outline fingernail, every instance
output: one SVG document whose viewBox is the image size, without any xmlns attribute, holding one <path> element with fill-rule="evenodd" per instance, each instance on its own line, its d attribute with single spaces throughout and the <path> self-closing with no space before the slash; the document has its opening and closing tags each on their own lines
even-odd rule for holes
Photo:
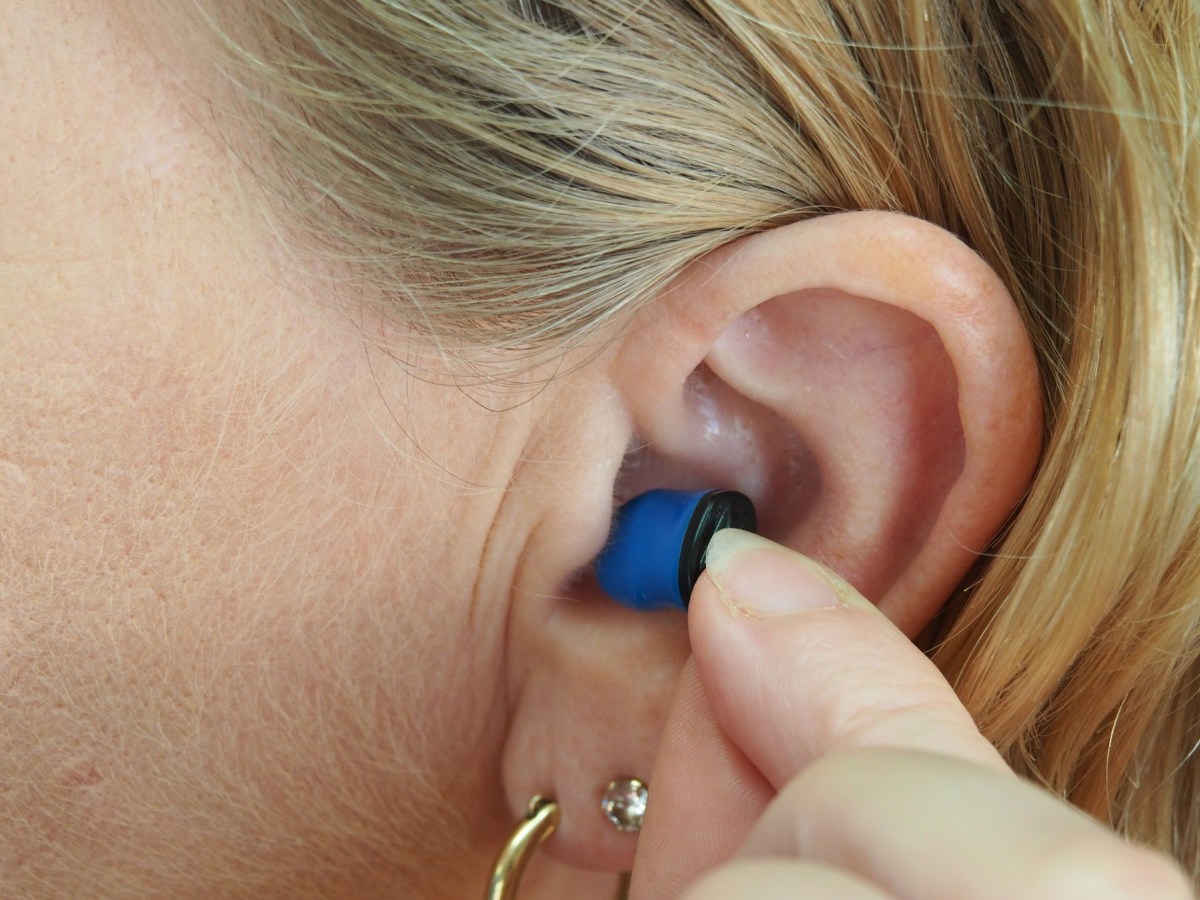
<svg viewBox="0 0 1200 900">
<path fill-rule="evenodd" d="M 757 620 L 806 610 L 844 605 L 846 586 L 836 584 L 827 579 L 815 564 L 787 549 L 755 534 L 734 529 L 718 531 L 709 544 L 706 555 L 706 570 L 725 602 L 737 613 Z"/>
</svg>

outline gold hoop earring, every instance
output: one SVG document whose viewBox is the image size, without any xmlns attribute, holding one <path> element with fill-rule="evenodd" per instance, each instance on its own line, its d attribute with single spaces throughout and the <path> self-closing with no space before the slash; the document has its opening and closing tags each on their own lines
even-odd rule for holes
<svg viewBox="0 0 1200 900">
<path fill-rule="evenodd" d="M 527 865 L 536 850 L 555 829 L 560 821 L 560 811 L 556 802 L 535 795 L 531 800 L 525 816 L 498 854 L 484 900 L 515 900 L 522 876 Z M 630 888 L 630 873 L 622 873 L 619 877 L 615 900 L 627 900 Z"/>
<path fill-rule="evenodd" d="M 531 800 L 525 816 L 498 854 L 484 900 L 515 900 L 522 876 L 527 865 L 536 850 L 555 829 L 560 821 L 560 811 L 556 802 L 535 795 Z"/>
</svg>

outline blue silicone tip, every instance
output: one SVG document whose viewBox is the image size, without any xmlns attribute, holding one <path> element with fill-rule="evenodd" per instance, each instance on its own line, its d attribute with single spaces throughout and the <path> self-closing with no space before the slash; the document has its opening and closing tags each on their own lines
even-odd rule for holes
<svg viewBox="0 0 1200 900">
<path fill-rule="evenodd" d="M 756 529 L 755 510 L 750 500 L 739 492 L 716 490 L 685 491 L 660 489 L 641 494 L 622 506 L 616 513 L 610 540 L 595 562 L 596 575 L 603 590 L 620 603 L 639 610 L 686 609 L 695 583 L 704 567 L 704 555 L 713 534 L 722 528 L 733 527 L 752 531 Z"/>
</svg>

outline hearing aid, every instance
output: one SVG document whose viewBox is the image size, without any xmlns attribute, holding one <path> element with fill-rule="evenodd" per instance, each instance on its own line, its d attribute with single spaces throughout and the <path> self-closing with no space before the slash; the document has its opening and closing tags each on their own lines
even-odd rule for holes
<svg viewBox="0 0 1200 900">
<path fill-rule="evenodd" d="M 708 544 L 717 531 L 727 527 L 756 532 L 757 520 L 754 505 L 746 495 L 730 490 L 706 490 L 694 491 L 659 489 L 638 495 L 617 510 L 609 540 L 595 562 L 595 572 L 601 588 L 614 600 L 638 610 L 687 609 L 692 590 L 704 569 Z"/>
</svg>

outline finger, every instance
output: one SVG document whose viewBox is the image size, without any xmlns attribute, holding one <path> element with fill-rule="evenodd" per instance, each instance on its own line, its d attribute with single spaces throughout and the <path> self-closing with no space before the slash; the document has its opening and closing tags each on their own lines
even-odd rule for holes
<svg viewBox="0 0 1200 900">
<path fill-rule="evenodd" d="M 1163 889 L 1162 897 L 1180 897 L 1181 876 L 1159 856 L 1126 845 L 1101 826 L 1054 797 L 1016 778 L 980 733 L 944 678 L 924 655 L 852 588 L 800 556 L 753 535 L 720 533 L 709 549 L 707 574 L 693 594 L 688 620 L 697 669 L 718 726 L 777 790 L 790 785 L 755 829 L 743 852 L 797 855 L 843 866 L 905 897 L 1149 897 L 1148 884 Z M 1129 880 L 1142 881 L 1141 892 L 1127 893 Z"/>
<path fill-rule="evenodd" d="M 967 711 L 932 662 L 852 587 L 809 560 L 757 536 L 731 530 L 718 533 L 710 545 L 707 570 L 695 588 L 689 611 L 689 631 L 698 671 L 715 717 L 724 731 L 778 790 L 815 759 L 839 749 L 882 746 L 945 753 L 1007 773 L 1005 762 L 979 732 Z"/>
<path fill-rule="evenodd" d="M 818 760 L 787 785 L 753 829 L 739 854 L 751 857 L 802 857 L 850 871 L 901 896 L 935 900 L 994 900 L 1017 897 L 1027 900 L 1184 900 L 1193 896 L 1180 871 L 1162 855 L 1128 844 L 1090 818 L 1033 785 L 976 764 L 922 751 L 874 749 L 837 752 Z"/>
<path fill-rule="evenodd" d="M 906 739 L 867 729 L 875 719 L 859 712 L 892 706 L 904 712 L 940 696 L 951 733 L 968 734 L 967 752 L 1006 772 L 997 754 L 980 736 L 937 670 L 889 623 L 864 622 L 876 635 L 862 647 L 863 616 L 877 616 L 873 607 L 857 613 L 844 608 L 805 615 L 836 619 L 806 633 L 805 629 L 732 618 L 707 574 L 694 591 L 688 618 L 695 652 L 701 655 L 703 674 L 689 661 L 665 728 L 650 783 L 651 795 L 635 861 L 632 885 L 635 900 L 674 898 L 704 872 L 732 857 L 773 795 L 810 761 L 850 738 L 944 749 L 946 727 L 926 731 L 932 713 L 912 723 Z M 710 565 L 720 565 L 720 548 L 729 536 L 722 531 L 709 548 Z M 864 669 L 845 679 L 848 665 Z M 886 652 L 872 651 L 871 644 L 884 644 Z M 795 575 L 788 570 L 782 576 L 790 584 Z M 746 591 L 774 588 L 750 584 Z M 753 557 L 746 569 L 762 562 Z"/>
<path fill-rule="evenodd" d="M 704 696 L 694 663 L 689 660 L 682 672 L 660 743 L 656 764 L 650 778 L 651 797 L 639 837 L 630 895 L 637 900 L 679 897 L 699 872 L 732 858 L 775 793 L 745 756 L 721 733 Z"/>
<path fill-rule="evenodd" d="M 832 867 L 802 860 L 752 859 L 735 861 L 720 867 L 702 879 L 683 896 L 683 900 L 785 900 L 792 898 L 812 900 L 892 900 L 892 896 L 867 882 Z"/>
</svg>

